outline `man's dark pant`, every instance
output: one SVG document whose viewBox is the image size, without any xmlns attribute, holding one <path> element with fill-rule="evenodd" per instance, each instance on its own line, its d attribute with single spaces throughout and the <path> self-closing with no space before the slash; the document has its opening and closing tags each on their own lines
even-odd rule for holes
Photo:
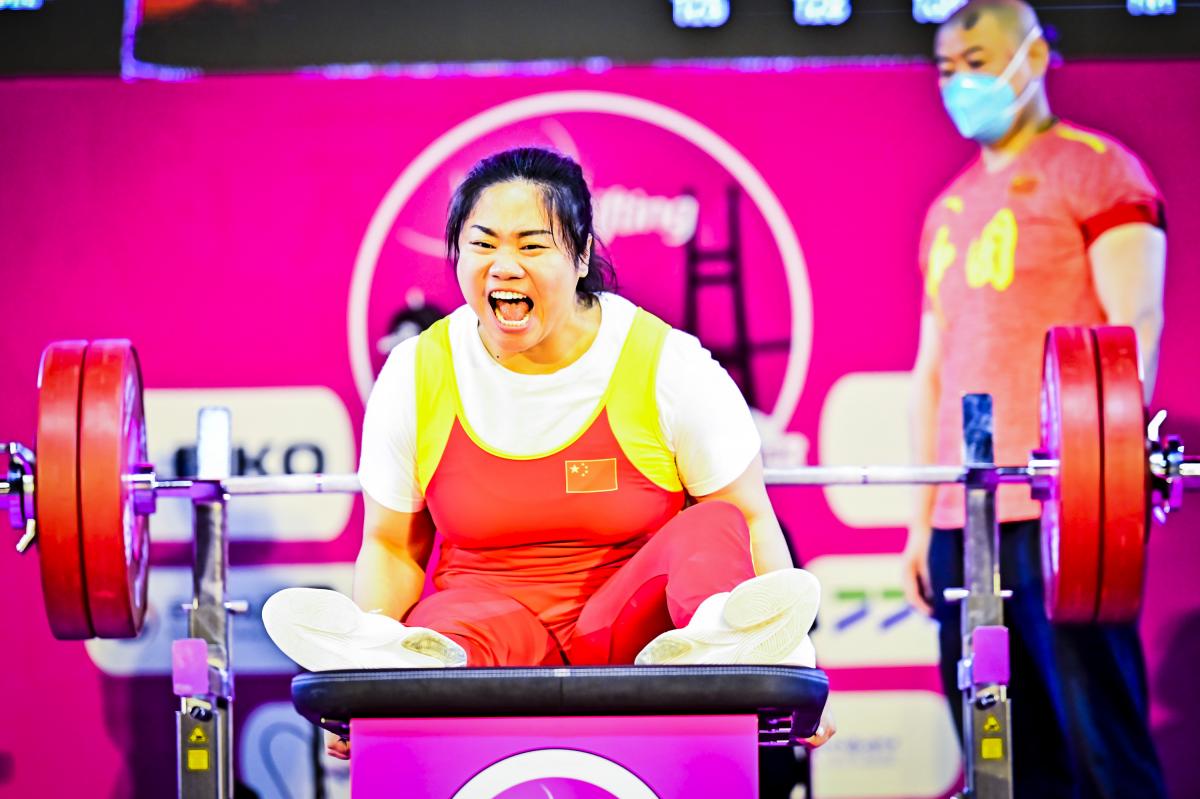
<svg viewBox="0 0 1200 799">
<path fill-rule="evenodd" d="M 1161 769 L 1148 729 L 1148 706 L 1145 665 L 1136 625 L 1051 625 L 1044 612 L 1038 520 L 1001 524 L 1001 583 L 1014 594 L 1005 604 L 1005 621 L 1010 633 L 1013 758 L 1016 799 L 1039 797 L 1076 797 L 1080 799 L 1156 799 L 1167 796 Z M 943 588 L 963 586 L 962 530 L 934 530 L 929 559 L 936 620 L 940 623 L 941 677 L 961 737 L 962 711 L 955 666 L 961 654 L 961 608 L 943 599 Z"/>
</svg>

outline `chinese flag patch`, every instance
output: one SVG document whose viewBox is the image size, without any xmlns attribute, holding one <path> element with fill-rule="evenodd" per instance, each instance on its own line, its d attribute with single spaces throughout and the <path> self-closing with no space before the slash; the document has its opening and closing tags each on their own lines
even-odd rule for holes
<svg viewBox="0 0 1200 799">
<path fill-rule="evenodd" d="M 566 493 L 587 493 L 610 492 L 617 490 L 617 467 L 616 458 L 594 460 L 565 460 L 565 477 Z"/>
</svg>

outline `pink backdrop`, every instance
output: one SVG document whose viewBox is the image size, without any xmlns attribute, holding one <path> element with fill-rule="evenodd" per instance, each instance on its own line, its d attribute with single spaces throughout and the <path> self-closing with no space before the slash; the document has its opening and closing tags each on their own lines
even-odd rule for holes
<svg viewBox="0 0 1200 799">
<path fill-rule="evenodd" d="M 625 227 L 610 248 L 629 295 L 677 324 L 683 315 L 683 251 L 668 240 L 687 222 L 687 206 L 640 202 L 649 196 L 677 200 L 689 188 L 698 199 L 697 240 L 707 247 L 724 242 L 724 189 L 739 184 L 751 340 L 791 340 L 791 350 L 766 350 L 752 365 L 761 407 L 807 437 L 815 463 L 821 410 L 831 386 L 846 373 L 905 370 L 913 361 L 920 287 L 914 259 L 923 206 L 971 153 L 942 115 L 930 67 L 842 67 L 776 72 L 626 69 L 544 76 L 407 78 L 334 81 L 301 77 L 212 78 L 182 83 L 121 83 L 109 80 L 19 80 L 0 84 L 0 257 L 9 333 L 0 341 L 7 390 L 0 399 L 0 438 L 33 439 L 37 358 L 46 342 L 58 338 L 125 336 L 137 343 L 150 388 L 329 386 L 344 403 L 359 434 L 363 370 L 380 362 L 372 347 L 408 288 L 417 285 L 446 309 L 455 301 L 442 264 L 427 251 L 439 230 L 449 183 L 473 158 L 501 144 L 532 140 L 577 150 L 595 187 L 617 190 L 612 225 Z M 10 689 L 0 740 L 0 795 L 163 796 L 173 791 L 173 703 L 166 677 L 105 677 L 78 643 L 55 642 L 46 629 L 35 555 L 20 557 L 0 556 L 0 579 L 10 590 L 3 635 Z M 1193 190 L 1200 170 L 1200 62 L 1068 65 L 1051 76 L 1051 97 L 1059 114 L 1116 135 L 1144 157 L 1166 195 L 1170 228 L 1167 319 L 1156 404 L 1172 410 L 1169 427 L 1200 441 L 1200 405 L 1195 398 L 1196 339 L 1185 326 L 1200 288 L 1200 196 Z M 1200 651 L 1200 601 L 1191 590 L 1200 559 L 1188 538 L 1200 517 L 1191 508 L 1153 536 L 1144 631 L 1151 671 L 1156 734 L 1178 796 L 1200 792 L 1187 722 L 1200 708 L 1189 671 Z M 549 111 L 477 131 L 439 155 L 425 150 L 462 122 L 510 100 L 563 91 L 592 91 L 653 101 L 683 116 L 674 134 L 659 124 L 602 110 Z M 779 512 L 802 557 L 898 551 L 904 538 L 900 528 L 848 529 L 818 491 L 777 493 Z M 349 562 L 358 548 L 358 506 L 341 536 L 326 542 L 240 542 L 232 550 L 235 564 Z M 933 668 L 830 669 L 834 690 L 935 688 Z M 256 675 L 239 679 L 239 715 L 263 701 L 287 699 L 287 675 Z M 805 268 L 788 273 L 788 237 L 746 180 L 773 196 L 794 230 Z M 380 206 L 423 150 L 431 166 L 392 213 Z M 730 336 L 727 308 L 714 305 L 704 337 L 711 346 Z M 158 543 L 154 563 L 184 565 L 189 551 L 180 543 Z M 790 378 L 796 401 L 779 405 Z"/>
</svg>

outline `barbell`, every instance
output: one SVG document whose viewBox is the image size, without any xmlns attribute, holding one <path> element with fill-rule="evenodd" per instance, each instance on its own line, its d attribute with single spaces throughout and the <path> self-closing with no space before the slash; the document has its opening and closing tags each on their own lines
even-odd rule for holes
<svg viewBox="0 0 1200 799">
<path fill-rule="evenodd" d="M 12 526 L 23 534 L 17 548 L 23 552 L 36 540 L 47 616 L 57 639 L 128 638 L 140 633 L 146 610 L 150 518 L 158 497 L 187 497 L 196 501 L 234 495 L 359 492 L 356 475 L 302 475 L 158 480 L 147 458 L 142 376 L 135 349 L 128 340 L 57 341 L 45 348 L 39 369 L 36 453 L 18 443 L 7 443 L 8 473 L 0 483 Z M 1147 428 L 1136 340 L 1130 327 L 1059 327 L 1046 333 L 1041 394 L 1041 448 L 1021 465 L 817 466 L 765 470 L 768 485 L 890 484 L 1025 483 L 1042 503 L 1043 564 L 1047 614 L 1056 622 L 1117 622 L 1134 620 L 1141 606 L 1150 515 L 1161 518 L 1180 504 L 1186 482 L 1200 475 L 1200 463 L 1186 456 L 1178 438 L 1158 439 L 1158 419 Z"/>
</svg>

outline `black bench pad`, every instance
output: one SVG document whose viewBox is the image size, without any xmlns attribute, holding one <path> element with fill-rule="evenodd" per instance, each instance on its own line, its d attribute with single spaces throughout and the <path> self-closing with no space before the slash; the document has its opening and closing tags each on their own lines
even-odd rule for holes
<svg viewBox="0 0 1200 799">
<path fill-rule="evenodd" d="M 491 717 L 530 716 L 757 714 L 765 720 L 791 717 L 791 734 L 799 739 L 814 733 L 828 694 L 828 678 L 822 670 L 790 666 L 626 666 L 424 669 L 331 671 L 299 674 L 291 681 L 294 706 L 305 717 L 332 730 L 344 733 L 351 718 Z"/>
</svg>

